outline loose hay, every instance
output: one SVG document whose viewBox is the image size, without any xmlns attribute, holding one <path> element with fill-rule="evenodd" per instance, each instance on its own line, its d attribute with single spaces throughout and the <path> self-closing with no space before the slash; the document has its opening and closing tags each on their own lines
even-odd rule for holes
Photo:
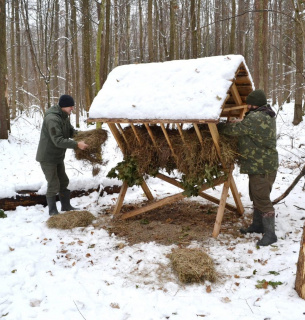
<svg viewBox="0 0 305 320">
<path fill-rule="evenodd" d="M 211 282 L 215 282 L 217 277 L 213 261 L 206 253 L 199 249 L 179 248 L 174 250 L 169 256 L 169 258 L 171 261 L 173 270 L 177 273 L 179 280 L 184 283 L 196 283 L 203 282 L 207 280 Z"/>
<path fill-rule="evenodd" d="M 79 142 L 80 141 L 84 141 L 87 145 L 88 143 L 88 148 L 84 150 L 76 149 L 75 150 L 75 156 L 77 160 L 84 160 L 92 164 L 102 164 L 101 145 L 107 140 L 108 136 L 107 131 L 103 129 L 95 129 L 87 131 L 82 131 L 78 132 L 76 136 L 74 138 L 75 141 Z"/>
<path fill-rule="evenodd" d="M 89 226 L 92 222 L 92 221 L 96 219 L 94 215 L 87 211 L 69 211 L 62 214 L 55 215 L 50 217 L 47 221 L 47 225 L 49 228 L 64 229 L 72 229 L 76 227 L 85 227 Z"/>
</svg>

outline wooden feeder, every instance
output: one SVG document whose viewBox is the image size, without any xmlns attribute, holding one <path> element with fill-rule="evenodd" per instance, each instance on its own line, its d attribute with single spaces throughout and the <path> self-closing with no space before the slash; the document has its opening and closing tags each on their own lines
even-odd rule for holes
<svg viewBox="0 0 305 320">
<path fill-rule="evenodd" d="M 121 125 L 129 124 L 139 144 L 143 143 L 135 124 L 144 124 L 153 145 L 157 145 L 151 126 L 156 125 L 160 126 L 171 151 L 175 156 L 175 150 L 167 133 L 166 128 L 170 126 L 178 129 L 181 139 L 181 144 L 185 146 L 184 132 L 183 128 L 184 124 L 192 124 L 196 132 L 198 139 L 202 146 L 202 138 L 198 125 L 207 124 L 221 162 L 223 164 L 218 135 L 217 124 L 221 118 L 243 118 L 247 108 L 245 101 L 248 94 L 253 90 L 251 78 L 243 57 L 238 55 L 223 56 L 148 64 L 129 65 L 117 67 L 110 73 L 106 82 L 91 106 L 88 121 L 106 123 L 111 131 L 118 145 L 124 154 L 128 143 Z M 220 200 L 204 192 L 212 187 L 207 184 L 202 185 L 198 195 L 218 205 L 218 209 L 212 237 L 218 237 L 225 208 L 243 215 L 244 209 L 232 174 L 233 164 L 230 168 L 222 167 L 226 175 L 216 178 L 213 182 L 213 186 L 223 185 Z M 126 219 L 183 199 L 185 195 L 181 192 L 156 201 L 144 180 L 141 186 L 145 194 L 150 201 L 147 205 L 133 210 L 127 213 L 120 214 L 128 186 L 126 182 L 123 183 L 113 214 Z M 156 177 L 168 183 L 183 189 L 179 181 L 159 172 Z M 226 202 L 229 190 L 230 188 L 236 207 Z M 179 103 L 185 104 L 185 111 L 177 115 L 176 109 L 182 108 Z M 183 86 L 178 86 L 182 82 Z"/>
</svg>

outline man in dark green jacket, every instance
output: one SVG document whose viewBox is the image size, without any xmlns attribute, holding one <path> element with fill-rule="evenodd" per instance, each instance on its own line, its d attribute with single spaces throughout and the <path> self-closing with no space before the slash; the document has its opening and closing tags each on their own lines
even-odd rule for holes
<svg viewBox="0 0 305 320">
<path fill-rule="evenodd" d="M 248 107 L 248 111 L 243 120 L 238 122 L 225 124 L 224 127 L 220 127 L 220 132 L 224 134 L 238 137 L 240 160 L 240 172 L 245 173 L 249 175 L 249 195 L 254 207 L 252 224 L 248 228 L 239 230 L 244 234 L 256 232 L 257 233 L 263 233 L 263 238 L 258 241 L 257 245 L 262 246 L 267 246 L 277 241 L 277 237 L 275 233 L 275 213 L 274 208 L 270 199 L 270 194 L 275 180 L 278 167 L 278 154 L 276 148 L 276 122 L 275 113 L 267 103 L 265 93 L 261 90 L 255 90 L 249 94 L 246 100 Z"/>
<path fill-rule="evenodd" d="M 59 193 L 59 197 L 62 207 L 62 211 L 74 210 L 70 203 L 70 192 L 67 188 L 69 183 L 68 177 L 65 171 L 64 159 L 65 157 L 66 149 L 74 149 L 78 148 L 82 150 L 86 149 L 89 146 L 82 141 L 78 142 L 71 139 L 77 132 L 71 124 L 69 118 L 74 106 L 74 99 L 69 95 L 62 95 L 59 100 L 59 104 L 50 108 L 46 111 L 41 131 L 40 139 L 36 155 L 36 159 L 40 164 L 48 183 L 46 197 L 50 215 L 59 214 L 56 205 L 56 194 Z"/>
</svg>

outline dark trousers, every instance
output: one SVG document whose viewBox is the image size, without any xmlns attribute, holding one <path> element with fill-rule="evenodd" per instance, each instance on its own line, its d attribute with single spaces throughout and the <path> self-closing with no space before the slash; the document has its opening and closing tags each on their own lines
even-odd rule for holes
<svg viewBox="0 0 305 320">
<path fill-rule="evenodd" d="M 66 190 L 69 183 L 69 179 L 67 175 L 66 175 L 64 162 L 62 162 L 58 164 L 49 163 L 45 162 L 40 162 L 41 167 L 47 181 L 47 190 L 46 197 L 49 197 L 56 196 L 57 193 L 62 192 Z"/>
<path fill-rule="evenodd" d="M 270 199 L 270 195 L 274 181 L 275 181 L 277 171 L 271 173 L 265 174 L 249 174 L 249 194 L 255 208 L 264 213 L 274 212 L 274 208 Z"/>
</svg>

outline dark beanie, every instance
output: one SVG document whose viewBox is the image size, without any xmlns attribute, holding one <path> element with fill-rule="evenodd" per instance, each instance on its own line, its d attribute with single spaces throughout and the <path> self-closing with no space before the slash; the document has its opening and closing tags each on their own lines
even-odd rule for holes
<svg viewBox="0 0 305 320">
<path fill-rule="evenodd" d="M 253 91 L 247 96 L 246 101 L 247 105 L 257 106 L 260 107 L 267 104 L 267 100 L 265 94 L 263 90 L 258 89 Z"/>
<path fill-rule="evenodd" d="M 74 106 L 75 105 L 74 100 L 72 97 L 73 96 L 68 95 L 64 94 L 66 95 L 62 95 L 59 99 L 59 105 L 61 108 Z"/>
</svg>

